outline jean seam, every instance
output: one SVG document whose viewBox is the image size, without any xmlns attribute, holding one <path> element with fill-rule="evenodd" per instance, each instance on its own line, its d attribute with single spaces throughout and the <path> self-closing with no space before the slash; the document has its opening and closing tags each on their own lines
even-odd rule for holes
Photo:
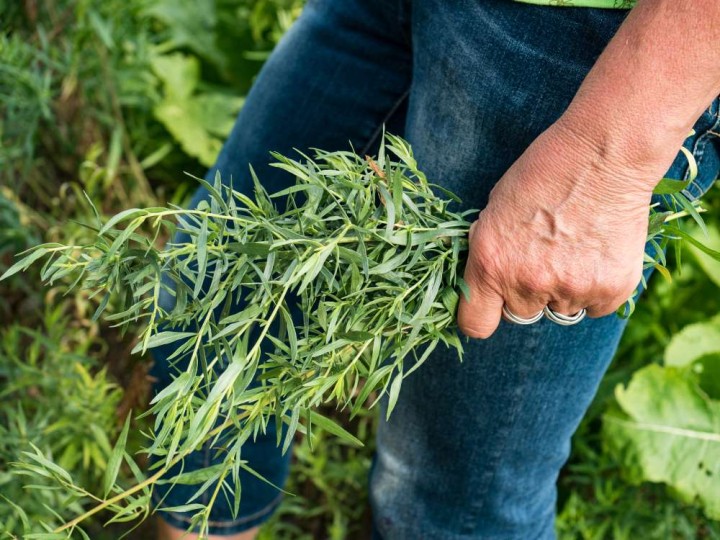
<svg viewBox="0 0 720 540">
<path fill-rule="evenodd" d="M 409 6 L 407 0 L 397 0 L 398 12 L 398 21 L 400 28 L 400 32 L 403 38 L 407 45 L 412 46 L 412 37 L 410 32 L 409 34 L 406 27 L 406 23 L 408 19 L 407 15 L 409 12 Z"/>
<path fill-rule="evenodd" d="M 402 103 L 409 96 L 410 90 L 409 86 L 401 95 L 383 118 L 379 125 L 371 135 L 367 143 L 362 148 L 359 153 L 361 155 L 365 155 L 369 150 L 373 143 L 376 141 L 383 131 L 385 124 L 399 108 Z"/>
<path fill-rule="evenodd" d="M 501 444 L 493 455 L 486 473 L 483 476 L 483 490 L 476 494 L 476 500 L 484 500 L 491 487 L 493 481 L 496 475 L 497 466 L 500 460 L 506 451 L 512 424 L 519 412 L 525 394 L 524 389 L 528 380 L 529 369 L 520 367 L 520 380 L 513 394 L 513 405 L 508 414 L 509 421 L 505 423 L 502 431 L 498 433 L 497 438 L 501 440 Z M 473 507 L 470 513 L 471 522 L 464 532 L 471 533 L 477 529 L 478 523 L 477 515 L 484 509 L 481 504 L 479 507 Z M 527 342 L 525 347 L 535 349 L 537 346 L 537 342 L 538 326 L 533 326 L 525 329 L 533 334 Z"/>
</svg>

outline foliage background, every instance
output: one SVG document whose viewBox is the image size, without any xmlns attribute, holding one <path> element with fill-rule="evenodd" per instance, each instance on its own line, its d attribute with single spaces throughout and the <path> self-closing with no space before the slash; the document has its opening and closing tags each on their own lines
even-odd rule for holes
<svg viewBox="0 0 720 540">
<path fill-rule="evenodd" d="M 214 159 L 255 76 L 270 50 L 301 10 L 303 0 L 62 0 L 55 2 L 0 0 L 0 274 L 10 265 L 14 255 L 39 242 L 81 240 L 92 233 L 80 224 L 91 221 L 84 190 L 106 217 L 128 207 L 186 202 L 195 185 L 182 171 L 201 176 Z M 561 473 L 557 528 L 560 538 L 720 538 L 720 395 L 720 265 L 689 251 L 671 282 L 656 275 L 630 323 L 617 356 L 575 438 L 572 457 Z M 27 537 L 42 519 L 59 524 L 77 514 L 85 501 L 70 500 L 59 491 L 23 487 L 41 455 L 56 462 L 91 490 L 101 485 L 111 450 L 128 412 L 145 408 L 150 385 L 147 359 L 130 355 L 134 337 L 93 318 L 98 301 L 81 292 L 63 296 L 63 287 L 40 288 L 36 269 L 0 284 L 0 538 Z M 375 415 L 370 411 L 351 421 L 341 413 L 326 410 L 369 444 L 358 451 L 328 437 L 312 451 L 301 441 L 296 447 L 293 473 L 288 489 L 297 497 L 286 497 L 280 510 L 262 532 L 263 538 L 367 538 L 366 476 L 371 457 Z M 715 189 L 705 197 L 711 240 L 720 248 L 720 200 Z M 104 528 L 99 518 L 90 530 L 92 539 L 118 538 L 130 525 L 114 524 Z M 708 434 L 706 439 L 641 429 L 648 422 Z M 129 448 L 139 448 L 141 422 L 131 430 Z M 132 538 L 152 538 L 151 523 L 132 533 Z M 134 473 L 122 470 L 130 482 Z"/>
</svg>

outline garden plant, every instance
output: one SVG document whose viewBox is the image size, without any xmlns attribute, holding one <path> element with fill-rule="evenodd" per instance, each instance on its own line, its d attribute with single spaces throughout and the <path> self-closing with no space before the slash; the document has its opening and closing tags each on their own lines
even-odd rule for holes
<svg viewBox="0 0 720 540">
<path fill-rule="evenodd" d="M 455 305 L 465 290 L 462 278 L 467 232 L 474 215 L 422 174 L 406 141 L 389 135 L 377 156 L 359 156 L 350 151 L 267 157 L 288 172 L 288 190 L 268 195 L 255 178 L 253 195 L 239 193 L 220 177 L 205 185 L 211 198 L 193 210 L 183 210 L 197 178 L 212 163 L 262 59 L 300 11 L 300 1 L 203 1 L 193 6 L 174 0 L 107 2 L 65 0 L 52 6 L 0 2 L 8 25 L 0 38 L 0 164 L 0 318 L 0 538 L 111 538 L 148 536 L 149 494 L 155 482 L 182 482 L 242 505 L 242 496 L 213 481 L 235 478 L 244 468 L 241 446 L 272 419 L 285 426 L 276 443 L 284 449 L 296 440 L 294 468 L 282 506 L 260 533 L 263 538 L 366 538 L 365 486 L 378 401 L 385 398 L 389 415 L 407 376 L 422 377 L 422 361 L 433 347 L 455 347 L 461 362 L 463 342 L 454 325 Z M 649 216 L 647 267 L 657 268 L 638 306 L 632 297 L 617 316 L 632 316 L 616 359 L 574 440 L 573 456 L 559 479 L 559 538 L 720 538 L 720 326 L 719 197 L 712 189 L 698 206 L 682 194 L 694 171 L 690 155 L 689 179 L 662 181 Z M 147 373 L 153 346 L 177 346 L 178 367 L 173 384 L 153 397 Z M 220 450 L 222 464 L 204 471 L 160 479 L 164 470 L 206 441 Z M 208 507 L 191 500 L 187 508 L 202 527 Z M 172 243 L 178 230 L 189 240 Z"/>
</svg>

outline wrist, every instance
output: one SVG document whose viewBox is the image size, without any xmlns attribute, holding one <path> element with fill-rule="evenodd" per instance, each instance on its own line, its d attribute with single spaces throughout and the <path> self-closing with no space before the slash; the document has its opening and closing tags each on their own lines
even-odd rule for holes
<svg viewBox="0 0 720 540">
<path fill-rule="evenodd" d="M 652 187 L 667 171 L 696 121 L 720 92 L 720 70 L 717 60 L 720 13 L 720 4 L 715 0 L 695 0 L 686 3 L 669 0 L 640 0 L 589 72 L 560 122 L 604 156 L 605 165 L 637 172 L 639 181 Z"/>
<path fill-rule="evenodd" d="M 598 169 L 604 174 L 609 189 L 628 188 L 627 182 L 632 180 L 632 186 L 644 192 L 652 190 L 671 165 L 683 142 L 689 134 L 693 122 L 688 123 L 682 122 L 661 122 L 659 127 L 656 112 L 654 118 L 644 117 L 641 111 L 631 114 L 622 114 L 622 106 L 614 111 L 612 105 L 602 108 L 601 103 L 587 104 L 574 102 L 557 122 L 557 127 L 574 147 L 592 155 Z"/>
</svg>

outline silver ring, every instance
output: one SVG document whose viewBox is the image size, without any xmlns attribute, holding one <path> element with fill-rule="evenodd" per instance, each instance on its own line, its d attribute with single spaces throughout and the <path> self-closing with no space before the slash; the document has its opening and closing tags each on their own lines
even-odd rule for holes
<svg viewBox="0 0 720 540">
<path fill-rule="evenodd" d="M 544 315 L 550 320 L 558 325 L 569 326 L 577 324 L 585 318 L 587 312 L 585 308 L 583 308 L 574 315 L 570 316 L 555 312 L 547 305 L 543 310 Z"/>
<path fill-rule="evenodd" d="M 503 305 L 502 312 L 503 318 L 509 322 L 520 325 L 529 325 L 537 322 L 543 317 L 544 313 L 542 310 L 537 314 L 530 318 L 523 318 L 516 315 L 509 310 L 506 305 Z"/>
</svg>

